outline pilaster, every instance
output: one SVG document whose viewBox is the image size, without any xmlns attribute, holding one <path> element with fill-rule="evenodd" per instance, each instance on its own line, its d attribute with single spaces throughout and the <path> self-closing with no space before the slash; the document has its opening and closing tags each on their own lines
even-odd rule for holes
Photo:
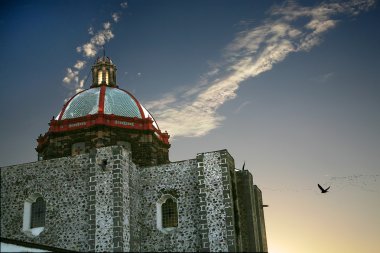
<svg viewBox="0 0 380 253">
<path fill-rule="evenodd" d="M 233 196 L 233 183 L 231 177 L 231 169 L 233 174 L 233 169 L 234 165 L 233 160 L 225 149 L 220 151 L 199 154 L 197 155 L 198 169 L 199 199 L 200 199 L 200 230 L 202 246 L 201 251 L 217 251 L 232 252 L 237 250 L 237 241 L 235 227 L 234 203 Z"/>
</svg>

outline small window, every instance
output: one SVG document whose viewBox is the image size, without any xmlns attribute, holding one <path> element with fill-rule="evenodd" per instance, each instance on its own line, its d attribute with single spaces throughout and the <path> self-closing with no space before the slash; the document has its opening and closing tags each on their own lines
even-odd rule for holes
<svg viewBox="0 0 380 253">
<path fill-rule="evenodd" d="M 98 73 L 98 84 L 101 84 L 102 82 L 102 73 L 101 69 Z"/>
<path fill-rule="evenodd" d="M 162 224 L 163 228 L 173 227 L 177 227 L 178 223 L 178 216 L 177 209 L 177 205 L 172 198 L 168 198 L 165 203 L 162 204 Z"/>
<path fill-rule="evenodd" d="M 24 205 L 23 226 L 22 231 L 27 235 L 33 237 L 37 236 L 43 231 L 45 226 L 46 208 L 46 203 L 41 194 L 33 194 L 25 200 Z"/>
<path fill-rule="evenodd" d="M 123 141 L 117 141 L 117 145 L 122 146 L 122 147 L 130 150 L 131 148 L 131 144 L 129 142 Z"/>
<path fill-rule="evenodd" d="M 109 72 L 106 70 L 99 70 L 98 75 L 98 84 L 102 84 L 104 81 L 108 86 L 109 80 Z"/>
<path fill-rule="evenodd" d="M 46 226 L 45 225 L 45 218 L 46 206 L 45 202 L 42 197 L 38 197 L 34 203 L 32 203 L 31 212 L 31 228 L 42 227 Z"/>
<path fill-rule="evenodd" d="M 105 77 L 105 82 L 108 86 L 109 82 L 109 74 L 107 70 L 105 73 L 106 74 Z"/>
<path fill-rule="evenodd" d="M 160 231 L 164 233 L 168 233 L 174 230 L 178 227 L 178 207 L 176 198 L 169 194 L 165 194 L 157 201 L 156 205 L 157 209 L 157 227 Z"/>
<path fill-rule="evenodd" d="M 85 143 L 83 142 L 78 142 L 80 143 L 76 143 L 72 145 L 72 156 L 83 154 L 85 153 Z"/>
</svg>

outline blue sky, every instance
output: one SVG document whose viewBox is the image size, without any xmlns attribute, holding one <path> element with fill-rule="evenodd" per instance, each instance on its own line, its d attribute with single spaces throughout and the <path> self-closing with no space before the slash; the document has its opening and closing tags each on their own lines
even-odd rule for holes
<svg viewBox="0 0 380 253">
<path fill-rule="evenodd" d="M 0 113 L 2 124 L 0 151 L 0 166 L 35 161 L 37 156 L 34 150 L 37 136 L 47 131 L 49 121 L 62 108 L 64 101 L 77 91 L 90 87 L 90 80 L 84 81 L 97 52 L 101 54 L 101 44 L 105 44 L 106 52 L 118 67 L 118 85 L 134 94 L 152 113 L 162 130 L 167 130 L 172 137 L 170 155 L 172 161 L 194 158 L 197 153 L 227 148 L 235 159 L 236 167 L 240 168 L 244 161 L 254 176 L 255 183 L 262 189 L 265 202 L 270 205 L 266 210 L 267 233 L 270 252 L 380 252 L 380 244 L 377 240 L 380 230 L 378 195 L 380 191 L 380 72 L 380 35 L 378 27 L 380 20 L 378 1 L 212 1 L 127 1 L 126 5 L 121 6 L 122 1 L 83 1 L 2 1 L 0 11 L 1 78 Z M 317 184 L 331 185 L 331 193 L 322 196 L 318 193 Z"/>
</svg>

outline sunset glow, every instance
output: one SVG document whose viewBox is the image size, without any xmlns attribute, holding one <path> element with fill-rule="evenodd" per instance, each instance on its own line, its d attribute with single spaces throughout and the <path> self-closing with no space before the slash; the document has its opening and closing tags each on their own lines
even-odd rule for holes
<svg viewBox="0 0 380 253">
<path fill-rule="evenodd" d="M 128 90 L 146 107 L 141 110 L 154 120 L 154 127 L 168 131 L 170 144 L 169 159 L 173 162 L 193 158 L 200 152 L 227 149 L 235 159 L 235 168 L 250 170 L 263 195 L 267 238 L 270 253 L 367 253 L 380 252 L 379 236 L 380 232 L 380 113 L 380 36 L 379 29 L 380 19 L 379 2 L 374 0 L 306 1 L 197 0 L 193 1 L 143 0 L 117 1 L 85 0 L 79 1 L 14 0 L 1 2 L 0 21 L 2 53 L 0 115 L 2 125 L 0 166 L 36 161 L 36 138 L 49 128 L 48 122 L 64 104 L 64 100 L 91 86 L 91 65 L 98 56 L 109 55 L 117 67 L 117 84 L 120 89 Z M 113 82 L 113 72 L 104 72 L 106 82 Z M 318 184 L 326 188 L 331 187 L 327 193 L 321 193 Z M 99 71 L 98 80 L 99 84 L 103 77 Z"/>
</svg>

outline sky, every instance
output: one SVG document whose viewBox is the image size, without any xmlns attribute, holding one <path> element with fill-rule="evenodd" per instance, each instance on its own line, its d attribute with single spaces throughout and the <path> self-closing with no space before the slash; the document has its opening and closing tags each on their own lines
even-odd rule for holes
<svg viewBox="0 0 380 253">
<path fill-rule="evenodd" d="M 66 100 L 77 92 L 90 87 L 89 70 L 96 57 L 103 54 L 102 47 L 117 66 L 117 82 L 120 87 L 129 91 L 152 113 L 161 129 L 171 134 L 170 161 L 195 158 L 197 153 L 227 149 L 234 158 L 236 168 L 240 169 L 243 165 L 252 172 L 255 183 L 262 189 L 265 205 L 265 215 L 269 252 L 274 253 L 335 252 L 380 252 L 380 130 L 380 18 L 379 3 L 371 0 L 319 1 L 284 1 L 202 0 L 184 1 L 155 0 L 103 1 L 95 0 L 37 1 L 3 0 L 0 4 L 0 47 L 2 58 L 0 70 L 0 115 L 1 123 L 0 140 L 0 166 L 36 161 L 36 138 L 47 131 L 50 119 L 58 114 Z M 320 194 L 317 183 L 325 187 L 332 186 L 328 194 Z"/>
</svg>

